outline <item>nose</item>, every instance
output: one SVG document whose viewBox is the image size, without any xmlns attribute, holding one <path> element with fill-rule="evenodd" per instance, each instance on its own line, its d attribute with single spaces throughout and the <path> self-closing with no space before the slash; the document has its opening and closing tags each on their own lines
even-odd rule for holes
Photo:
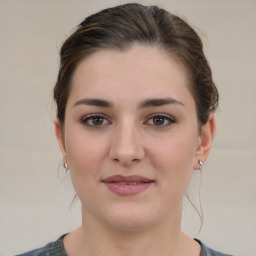
<svg viewBox="0 0 256 256">
<path fill-rule="evenodd" d="M 136 163 L 140 162 L 145 156 L 145 151 L 140 137 L 136 128 L 137 127 L 133 127 L 130 125 L 122 125 L 121 127 L 117 127 L 113 133 L 109 155 L 112 160 L 119 163 L 124 166 L 129 166 Z"/>
</svg>

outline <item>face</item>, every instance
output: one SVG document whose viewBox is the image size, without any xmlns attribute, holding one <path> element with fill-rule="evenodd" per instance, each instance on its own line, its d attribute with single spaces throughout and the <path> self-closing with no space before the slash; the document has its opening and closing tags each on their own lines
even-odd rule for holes
<svg viewBox="0 0 256 256">
<path fill-rule="evenodd" d="M 56 132 L 64 156 L 63 161 L 68 164 L 75 190 L 82 203 L 83 216 L 91 222 L 101 223 L 107 226 L 122 229 L 136 229 L 149 226 L 158 223 L 176 221 L 180 218 L 182 198 L 190 180 L 192 170 L 199 167 L 198 160 L 205 160 L 206 152 L 203 148 L 209 139 L 202 139 L 202 134 L 198 134 L 198 126 L 195 103 L 189 91 L 187 78 L 184 70 L 181 65 L 167 57 L 163 51 L 153 47 L 136 45 L 124 52 L 112 50 L 101 50 L 82 61 L 78 66 L 73 76 L 72 85 L 66 108 L 64 129 L 62 134 L 58 122 L 56 122 Z M 206 127 L 206 134 L 211 134 Z"/>
</svg>

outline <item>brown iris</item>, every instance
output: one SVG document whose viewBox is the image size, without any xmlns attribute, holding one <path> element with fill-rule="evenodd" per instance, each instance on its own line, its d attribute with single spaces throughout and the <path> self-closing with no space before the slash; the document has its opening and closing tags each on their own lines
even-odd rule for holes
<svg viewBox="0 0 256 256">
<path fill-rule="evenodd" d="M 104 120 L 104 118 L 99 116 L 95 116 L 97 117 L 92 117 L 92 121 L 93 125 L 98 126 L 103 124 Z"/>
<path fill-rule="evenodd" d="M 154 125 L 160 126 L 158 125 L 163 125 L 165 121 L 165 118 L 160 116 L 156 116 L 158 117 L 154 117 L 153 120 Z"/>
</svg>

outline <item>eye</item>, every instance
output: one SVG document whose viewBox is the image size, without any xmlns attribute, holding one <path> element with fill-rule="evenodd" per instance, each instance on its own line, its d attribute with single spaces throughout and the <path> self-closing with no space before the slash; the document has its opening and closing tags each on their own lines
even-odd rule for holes
<svg viewBox="0 0 256 256">
<path fill-rule="evenodd" d="M 174 119 L 167 115 L 159 114 L 157 115 L 151 116 L 146 122 L 146 124 L 153 125 L 151 126 L 156 126 L 165 127 L 171 125 L 173 123 L 175 123 Z"/>
<path fill-rule="evenodd" d="M 111 122 L 106 118 L 102 115 L 97 114 L 93 114 L 91 115 L 90 115 L 83 117 L 81 121 L 83 125 L 85 125 L 89 127 L 99 127 L 111 124 Z"/>
</svg>

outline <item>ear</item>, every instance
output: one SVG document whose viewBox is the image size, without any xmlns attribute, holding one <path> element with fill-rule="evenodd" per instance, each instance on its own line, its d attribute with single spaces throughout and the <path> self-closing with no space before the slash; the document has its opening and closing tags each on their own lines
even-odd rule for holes
<svg viewBox="0 0 256 256">
<path fill-rule="evenodd" d="M 60 123 L 58 119 L 56 119 L 55 122 L 55 131 L 56 137 L 58 141 L 60 148 L 62 156 L 62 160 L 64 164 L 67 163 L 67 156 L 65 143 L 63 131 L 61 128 Z"/>
<path fill-rule="evenodd" d="M 200 168 L 200 166 L 198 162 L 199 160 L 203 162 L 205 162 L 210 151 L 215 134 L 216 128 L 216 124 L 214 114 L 212 114 L 214 113 L 210 114 L 209 118 L 206 124 L 202 126 L 201 131 L 198 142 L 198 146 L 196 152 L 193 165 L 194 170 L 196 170 Z"/>
</svg>

